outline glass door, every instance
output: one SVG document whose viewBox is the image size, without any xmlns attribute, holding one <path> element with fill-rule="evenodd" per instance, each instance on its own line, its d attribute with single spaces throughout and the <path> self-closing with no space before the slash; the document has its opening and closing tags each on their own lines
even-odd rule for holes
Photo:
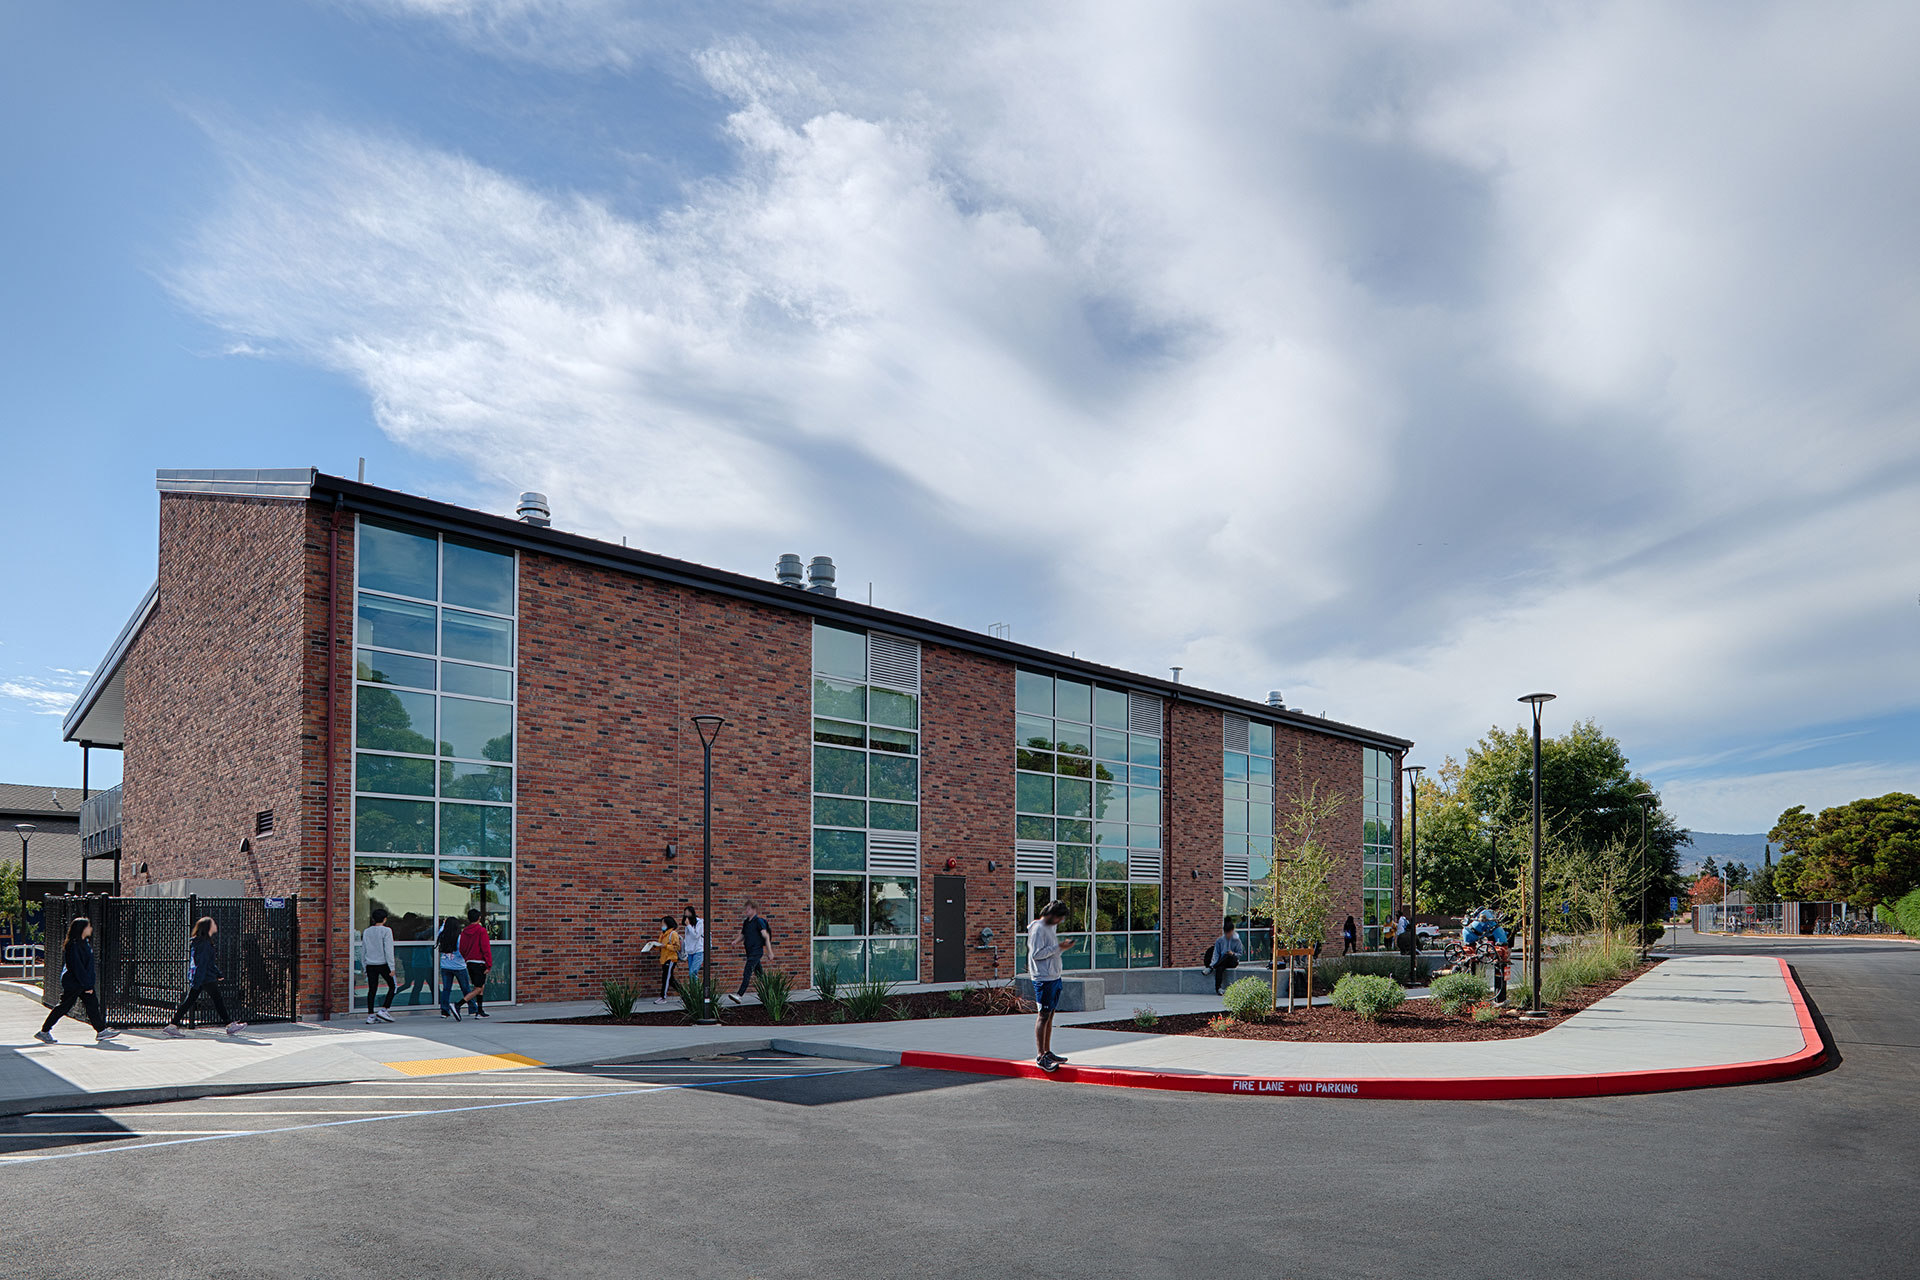
<svg viewBox="0 0 1920 1280">
<path fill-rule="evenodd" d="M 1015 895 L 1017 925 L 1015 973 L 1023 974 L 1028 972 L 1028 952 L 1027 931 L 1033 921 L 1055 897 L 1056 887 L 1052 880 L 1016 880 Z"/>
</svg>

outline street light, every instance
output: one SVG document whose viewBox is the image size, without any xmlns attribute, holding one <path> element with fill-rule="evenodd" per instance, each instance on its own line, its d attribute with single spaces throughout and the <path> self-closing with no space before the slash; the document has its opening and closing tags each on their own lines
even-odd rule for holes
<svg viewBox="0 0 1920 1280">
<path fill-rule="evenodd" d="M 692 717 L 703 748 L 703 906 L 705 938 L 704 979 L 700 984 L 702 1008 L 696 1025 L 714 1025 L 718 1022 L 709 993 L 713 991 L 714 927 L 711 900 L 711 839 L 712 791 L 711 758 L 712 746 L 725 722 L 719 715 L 706 714 Z"/>
<path fill-rule="evenodd" d="M 1641 938 L 1641 961 L 1645 962 L 1647 955 L 1647 908 L 1646 904 L 1647 872 L 1647 825 L 1650 813 L 1658 804 L 1658 797 L 1651 790 L 1634 796 L 1641 809 L 1641 846 L 1640 851 L 1641 873 L 1641 909 L 1640 916 Z"/>
<path fill-rule="evenodd" d="M 1541 807 L 1541 717 L 1543 704 L 1556 698 L 1553 693 L 1535 693 L 1520 697 L 1519 701 L 1531 704 L 1533 721 L 1532 754 L 1532 805 L 1533 831 L 1531 869 L 1531 915 L 1528 946 L 1530 977 L 1530 1008 L 1525 1016 L 1545 1017 L 1541 1004 L 1542 964 L 1541 891 L 1541 856 L 1542 834 Z"/>
<path fill-rule="evenodd" d="M 28 847 L 30 836 L 38 830 L 35 824 L 22 822 L 14 825 L 14 830 L 19 833 L 22 849 L 20 880 L 20 914 L 21 931 L 24 936 L 29 933 L 29 900 L 27 894 L 28 862 Z"/>
<path fill-rule="evenodd" d="M 1417 894 L 1417 787 L 1425 766 L 1403 765 L 1401 771 L 1414 776 L 1409 791 L 1410 817 L 1406 879 L 1406 897 L 1409 926 L 1414 932 L 1412 957 L 1410 963 L 1409 980 L 1417 973 L 1418 955 Z"/>
</svg>

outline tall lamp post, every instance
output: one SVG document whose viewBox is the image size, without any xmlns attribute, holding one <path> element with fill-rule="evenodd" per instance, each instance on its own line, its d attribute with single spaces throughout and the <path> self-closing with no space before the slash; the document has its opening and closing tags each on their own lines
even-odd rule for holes
<svg viewBox="0 0 1920 1280">
<path fill-rule="evenodd" d="M 703 963 L 705 979 L 700 985 L 703 1006 L 696 1021 L 697 1025 L 714 1025 L 718 1021 L 709 993 L 713 991 L 714 929 L 711 900 L 712 800 L 712 746 L 725 722 L 724 718 L 717 715 L 707 714 L 692 717 L 703 747 L 703 910 L 706 952 Z"/>
<path fill-rule="evenodd" d="M 1641 809 L 1641 825 L 1640 858 L 1641 867 L 1640 884 L 1640 922 L 1641 962 L 1645 962 L 1648 948 L 1647 929 L 1647 826 L 1650 813 L 1658 803 L 1658 797 L 1651 790 L 1638 794 L 1635 799 Z"/>
<path fill-rule="evenodd" d="M 1532 693 L 1517 700 L 1531 705 L 1533 722 L 1532 745 L 1532 810 L 1533 830 L 1531 864 L 1531 917 L 1529 923 L 1528 953 L 1530 976 L 1530 1006 L 1527 1016 L 1545 1017 L 1541 1002 L 1542 967 L 1541 874 L 1542 821 L 1541 812 L 1541 717 L 1543 704 L 1556 698 L 1553 693 Z"/>
<path fill-rule="evenodd" d="M 1414 962 L 1417 967 L 1418 952 L 1417 895 L 1417 789 L 1420 777 L 1425 770 L 1425 766 L 1411 765 L 1402 765 L 1402 773 L 1414 775 L 1409 790 L 1410 816 L 1406 878 L 1406 898 L 1409 927 L 1414 930 Z"/>
<path fill-rule="evenodd" d="M 14 829 L 20 836 L 22 852 L 19 890 L 20 896 L 20 922 L 22 935 L 29 935 L 29 900 L 27 894 L 28 864 L 28 848 L 30 836 L 38 830 L 35 824 L 22 822 L 14 825 Z M 26 940 L 31 943 L 30 937 Z"/>
</svg>

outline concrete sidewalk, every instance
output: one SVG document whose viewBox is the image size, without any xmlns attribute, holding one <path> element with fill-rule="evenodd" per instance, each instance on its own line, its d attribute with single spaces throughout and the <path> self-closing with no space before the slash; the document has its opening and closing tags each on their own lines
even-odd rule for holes
<svg viewBox="0 0 1920 1280">
<path fill-rule="evenodd" d="M 67 1041 L 51 1047 L 31 1040 L 45 1010 L 16 990 L 0 990 L 0 1114 L 153 1101 L 297 1086 L 431 1075 L 531 1064 L 572 1067 L 764 1048 L 862 1061 L 934 1066 L 1012 1075 L 1033 1071 L 1032 1016 L 957 1018 L 763 1028 L 733 1026 L 646 1028 L 541 1025 L 522 1015 L 574 1016 L 571 1006 L 551 1006 L 457 1024 L 430 1013 L 371 1028 L 361 1020 L 264 1026 L 234 1038 L 210 1031 L 173 1041 L 154 1031 L 129 1031 L 108 1045 L 95 1045 L 85 1024 L 67 1020 L 55 1031 Z M 1136 1002 L 1164 1014 L 1218 1010 L 1211 996 L 1124 997 L 1120 1007 L 1061 1016 L 1054 1047 L 1074 1060 L 1054 1078 L 1171 1088 L 1242 1079 L 1306 1081 L 1501 1082 L 1582 1078 L 1586 1092 L 1629 1092 L 1606 1084 L 1619 1076 L 1718 1071 L 1750 1063 L 1785 1063 L 1803 1071 L 1820 1046 L 1779 961 L 1763 957 L 1689 956 L 1673 960 L 1540 1036 L 1520 1040 L 1441 1044 L 1263 1042 L 1085 1029 L 1078 1024 L 1125 1019 Z M 577 1013 L 596 1013 L 599 1006 L 581 1001 Z M 1416 1096 L 1371 1087 L 1379 1096 Z"/>
</svg>

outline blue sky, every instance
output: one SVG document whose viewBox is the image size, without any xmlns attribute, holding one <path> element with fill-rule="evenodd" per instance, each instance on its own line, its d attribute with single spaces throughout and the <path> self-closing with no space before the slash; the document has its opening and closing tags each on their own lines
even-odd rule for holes
<svg viewBox="0 0 1920 1280">
<path fill-rule="evenodd" d="M 1913 5 L 1639 5 L 787 6 L 627 6 L 588 0 L 345 0 L 326 4 L 10 6 L 0 12 L 5 271 L 0 422 L 8 483 L 0 647 L 0 779 L 75 784 L 78 750 L 58 745 L 58 714 L 153 577 L 156 467 L 310 465 L 497 511 L 545 488 L 561 525 L 756 574 L 784 551 L 835 555 L 849 590 L 966 626 L 1010 621 L 1016 638 L 1257 698 L 1279 687 L 1295 706 L 1415 737 L 1428 765 L 1518 716 L 1517 694 L 1552 688 L 1548 725 L 1600 720 L 1696 830 L 1761 831 L 1782 808 L 1920 788 L 1920 371 L 1919 90 L 1905 59 L 1920 37 Z"/>
</svg>

